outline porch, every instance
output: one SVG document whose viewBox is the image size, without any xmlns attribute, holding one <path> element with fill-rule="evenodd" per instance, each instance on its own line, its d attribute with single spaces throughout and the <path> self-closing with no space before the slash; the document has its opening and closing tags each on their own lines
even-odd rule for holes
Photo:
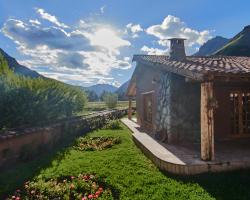
<svg viewBox="0 0 250 200">
<path fill-rule="evenodd" d="M 162 143 L 156 140 L 148 134 L 142 130 L 138 124 L 128 119 L 122 119 L 122 121 L 133 133 L 133 139 L 136 144 L 143 152 L 147 156 L 154 162 L 156 166 L 163 170 L 174 174 L 187 175 L 197 174 L 209 172 L 216 172 L 225 171 L 248 168 L 250 167 L 250 139 L 238 140 L 226 140 L 218 142 L 215 142 L 215 149 L 216 155 L 213 161 L 204 161 L 200 159 L 200 143 L 193 144 L 179 145 L 168 144 Z"/>
</svg>

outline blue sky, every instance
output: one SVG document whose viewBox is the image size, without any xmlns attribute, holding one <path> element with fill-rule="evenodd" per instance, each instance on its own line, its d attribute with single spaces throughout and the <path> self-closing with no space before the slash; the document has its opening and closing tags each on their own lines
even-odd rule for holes
<svg viewBox="0 0 250 200">
<path fill-rule="evenodd" d="M 166 39 L 172 37 L 187 37 L 186 48 L 187 55 L 194 53 L 198 47 L 212 37 L 219 35 L 230 38 L 240 31 L 245 25 L 250 24 L 250 1 L 244 0 L 233 1 L 225 0 L 177 0 L 173 1 L 167 0 L 76 0 L 27 0 L 23 1 L 17 0 L 0 0 L 0 47 L 23 64 L 36 71 L 46 76 L 72 84 L 87 86 L 99 83 L 108 83 L 118 86 L 129 79 L 134 69 L 131 59 L 133 54 L 168 54 L 169 45 Z"/>
</svg>

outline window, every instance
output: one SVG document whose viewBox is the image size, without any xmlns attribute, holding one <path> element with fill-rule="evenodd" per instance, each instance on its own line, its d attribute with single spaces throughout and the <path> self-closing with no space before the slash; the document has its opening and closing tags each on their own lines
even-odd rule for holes
<svg viewBox="0 0 250 200">
<path fill-rule="evenodd" d="M 231 92 L 230 95 L 231 116 L 231 133 L 234 135 L 244 135 L 249 134 L 250 136 L 250 92 Z"/>
</svg>

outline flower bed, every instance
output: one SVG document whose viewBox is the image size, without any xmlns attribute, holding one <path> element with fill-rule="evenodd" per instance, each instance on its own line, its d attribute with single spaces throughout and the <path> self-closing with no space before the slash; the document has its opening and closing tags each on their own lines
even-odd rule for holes
<svg viewBox="0 0 250 200">
<path fill-rule="evenodd" d="M 97 151 L 103 150 L 109 148 L 110 148 L 115 145 L 121 143 L 121 141 L 119 137 L 82 137 L 78 138 L 75 144 L 74 148 L 78 150 L 85 151 L 92 151 L 99 150 Z"/>
<path fill-rule="evenodd" d="M 65 177 L 57 179 L 51 179 L 47 181 L 41 180 L 34 181 L 30 182 L 26 182 L 23 190 L 18 190 L 12 195 L 7 198 L 7 200 L 55 200 L 88 200 L 92 199 L 105 200 L 112 200 L 113 198 L 112 193 L 110 188 L 106 186 L 105 182 L 101 179 L 94 175 L 85 175 L 81 174 L 77 177 L 72 176 L 70 177 Z"/>
</svg>

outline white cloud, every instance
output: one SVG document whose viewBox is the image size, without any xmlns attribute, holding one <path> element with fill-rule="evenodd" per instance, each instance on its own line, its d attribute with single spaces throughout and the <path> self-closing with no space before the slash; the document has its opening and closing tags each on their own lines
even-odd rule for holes
<svg viewBox="0 0 250 200">
<path fill-rule="evenodd" d="M 5 35 L 11 39 L 17 44 L 17 49 L 26 57 L 19 62 L 46 76 L 53 78 L 69 83 L 85 85 L 88 84 L 94 84 L 100 79 L 106 80 L 110 84 L 118 84 L 110 74 L 113 69 L 118 69 L 125 70 L 131 68 L 130 58 L 121 56 L 121 48 L 128 47 L 132 44 L 127 40 L 123 39 L 121 32 L 114 27 L 81 20 L 77 26 L 73 28 L 68 28 L 66 32 L 62 27 L 49 26 L 45 26 L 37 20 L 30 20 L 26 22 L 16 19 L 9 19 L 4 24 L 1 30 Z"/>
<path fill-rule="evenodd" d="M 168 46 L 168 42 L 165 40 L 174 37 L 184 38 L 188 40 L 186 40 L 186 45 L 191 48 L 189 50 L 195 45 L 201 45 L 209 39 L 211 38 L 210 31 L 206 30 L 202 31 L 198 31 L 190 28 L 186 26 L 186 24 L 179 18 L 174 16 L 168 15 L 163 21 L 161 24 L 154 25 L 147 28 L 146 31 L 147 34 L 152 35 L 158 38 L 158 43 L 163 46 Z"/>
<path fill-rule="evenodd" d="M 125 40 L 120 37 L 115 31 L 110 28 L 104 28 L 100 27 L 102 28 L 97 28 L 94 32 L 88 33 L 86 34 L 85 32 L 86 37 L 90 40 L 90 44 L 93 46 L 97 46 L 105 49 L 117 54 L 119 54 L 119 52 L 117 50 L 121 47 L 129 46 L 132 44 L 127 40 Z"/>
<path fill-rule="evenodd" d="M 106 6 L 102 6 L 100 9 L 100 12 L 103 14 L 105 11 Z"/>
<path fill-rule="evenodd" d="M 32 20 L 32 19 L 28 21 L 33 25 L 41 25 L 40 21 L 36 20 L 38 19 Z"/>
<path fill-rule="evenodd" d="M 54 16 L 46 12 L 45 11 L 45 10 L 40 8 L 36 8 L 36 11 L 40 16 L 42 18 L 49 21 L 54 24 L 60 27 L 65 28 L 69 28 L 68 26 L 63 23 L 59 22 L 59 20 Z"/>
<path fill-rule="evenodd" d="M 151 48 L 145 45 L 141 48 L 141 51 L 145 52 L 149 55 L 167 55 L 168 51 L 168 49 L 165 50 L 156 48 Z"/>
<path fill-rule="evenodd" d="M 138 33 L 143 31 L 142 26 L 141 28 L 140 24 L 136 24 L 130 23 L 126 25 L 126 31 L 124 32 L 130 33 L 132 36 L 132 38 L 136 38 L 139 37 Z"/>
</svg>

